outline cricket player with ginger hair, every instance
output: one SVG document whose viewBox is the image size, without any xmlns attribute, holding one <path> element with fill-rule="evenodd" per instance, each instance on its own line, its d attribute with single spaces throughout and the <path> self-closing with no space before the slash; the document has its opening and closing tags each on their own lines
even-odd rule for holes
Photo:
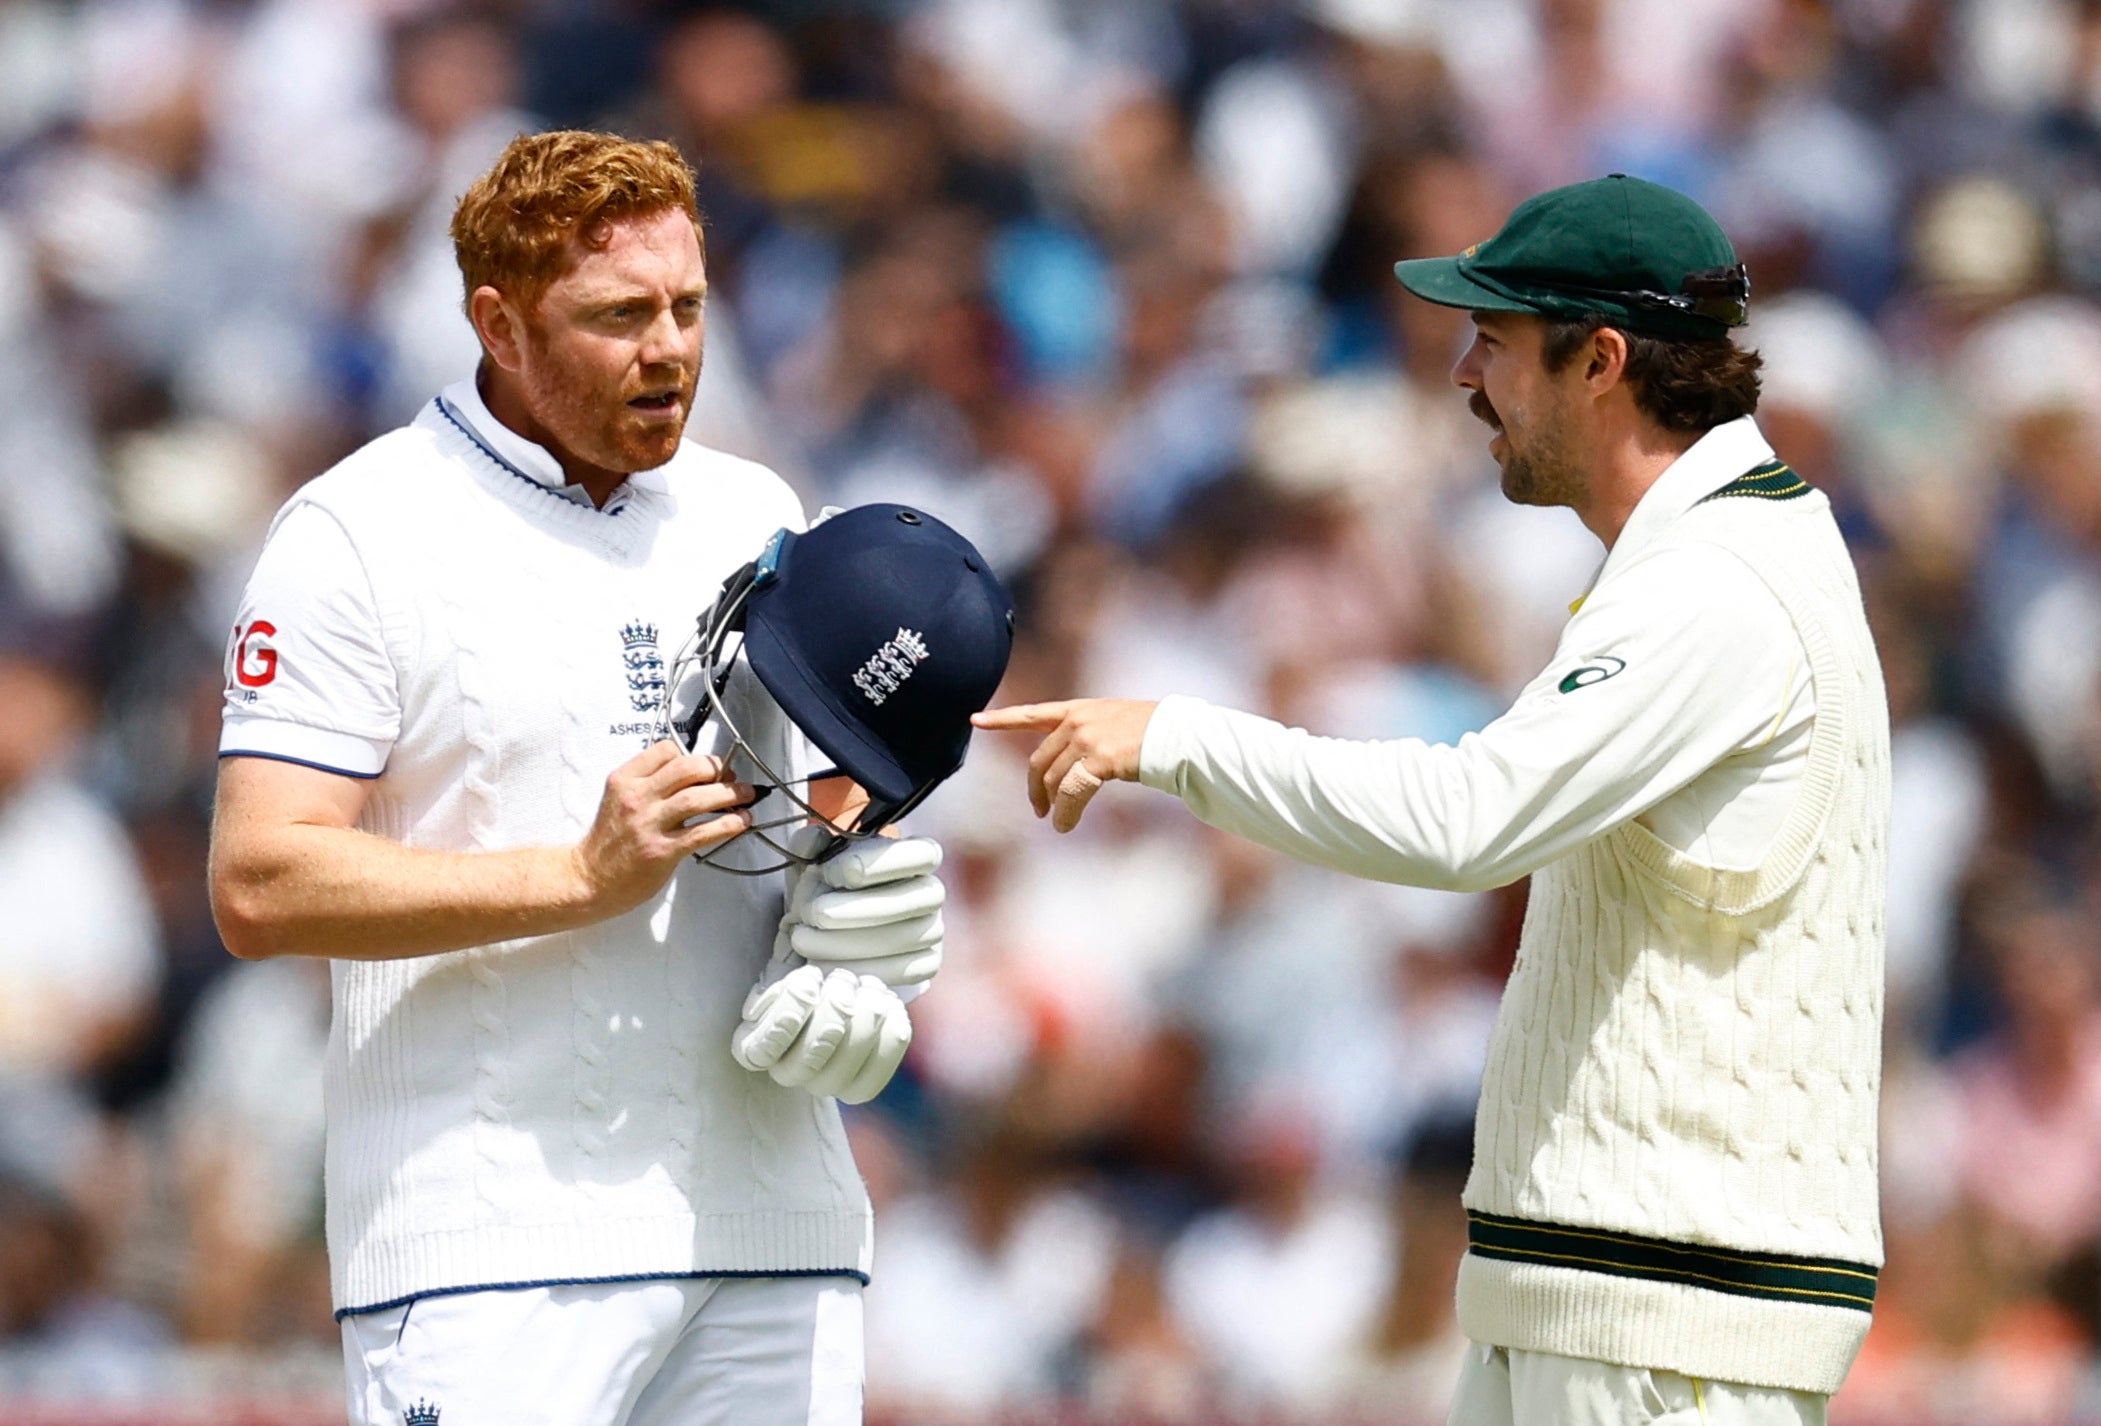
<svg viewBox="0 0 2101 1426">
<path fill-rule="evenodd" d="M 702 364 L 706 273 L 691 171 L 672 147 L 572 131 L 520 137 L 461 199 L 452 227 L 467 312 L 484 352 L 477 372 L 298 492 L 277 517 L 244 597 L 231 648 L 210 874 L 215 916 L 235 955 L 329 958 L 335 1007 L 327 1056 L 327 1234 L 354 1426 L 542 1421 L 607 1426 L 702 1422 L 842 1426 L 861 1420 L 861 1287 L 869 1271 L 870 1209 L 833 1101 L 876 1094 L 910 1042 L 903 998 L 939 965 L 939 849 L 919 838 L 866 843 L 824 864 L 779 866 L 795 887 L 861 865 L 865 886 L 825 892 L 839 928 L 803 920 L 750 831 L 764 795 L 734 774 L 726 741 L 688 751 L 666 737 L 669 655 L 724 581 L 781 531 L 804 528 L 800 502 L 772 471 L 682 439 Z M 801 768 L 809 755 L 780 710 L 738 667 L 720 696 L 768 767 Z M 787 997 L 768 957 L 792 929 L 810 964 Z M 844 818 L 856 791 L 833 782 L 823 809 Z"/>
<path fill-rule="evenodd" d="M 1608 551 L 1548 665 L 1500 719 L 1454 746 L 1330 740 L 1188 698 L 1070 701 L 991 710 L 978 726 L 1047 733 L 1028 764 L 1033 809 L 1069 831 L 1105 782 L 1130 779 L 1179 796 L 1201 819 L 1312 863 L 1391 882 L 1477 890 L 1532 877 L 1522 939 L 1490 1046 L 1465 1201 L 1471 1230 L 1457 1285 L 1459 1322 L 1475 1344 L 1454 1391 L 1453 1426 L 1600 1426 L 1619 1422 L 1820 1423 L 1866 1332 L 1880 1260 L 1876 1141 L 1889 788 L 1887 707 L 1855 573 L 1826 499 L 1776 457 L 1757 430 L 1758 358 L 1728 339 L 1747 314 L 1749 281 L 1721 229 L 1687 197 L 1617 174 L 1534 196 L 1492 238 L 1458 257 L 1401 262 L 1396 276 L 1416 296 L 1472 312 L 1476 335 L 1455 369 L 1513 502 L 1571 507 Z"/>
</svg>

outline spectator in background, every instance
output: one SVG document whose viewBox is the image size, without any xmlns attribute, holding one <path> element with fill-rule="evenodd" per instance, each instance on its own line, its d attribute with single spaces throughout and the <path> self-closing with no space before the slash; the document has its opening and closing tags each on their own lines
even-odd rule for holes
<svg viewBox="0 0 2101 1426">
<path fill-rule="evenodd" d="M 1449 1105 L 1443 1118 L 1430 1118 L 1418 1129 L 1403 1155 L 1391 1202 L 1398 1251 L 1392 1256 L 1393 1275 L 1378 1316 L 1335 1382 L 1334 1399 L 1340 1409 L 1367 1420 L 1432 1421 L 1443 1411 L 1469 1341 L 1457 1325 L 1449 1289 L 1466 1248 L 1466 1216 L 1458 1201 L 1472 1160 L 1473 1128 L 1470 1115 L 1451 1113 Z"/>
<path fill-rule="evenodd" d="M 1887 539 L 1874 508 L 1876 489 L 1865 483 L 1856 467 L 1860 454 L 1853 435 L 1884 398 L 1890 381 L 1887 357 L 1879 337 L 1854 311 L 1832 297 L 1799 291 L 1762 305 L 1746 330 L 1745 343 L 1765 357 L 1760 405 L 1761 422 L 1779 449 L 1787 449 L 1802 470 L 1816 473 L 1818 486 L 1830 496 L 1843 533 L 1855 549 L 1875 549 Z"/>
<path fill-rule="evenodd" d="M 1308 1115 L 1298 1102 L 1276 1099 L 1241 1112 L 1224 1126 L 1221 1154 L 1229 1167 L 1229 1205 L 1194 1224 L 1173 1248 L 1164 1266 L 1167 1293 L 1178 1320 L 1220 1373 L 1221 1396 L 1230 1407 L 1245 1411 L 1266 1403 L 1301 1412 L 1319 1406 L 1354 1342 L 1364 1334 L 1377 1308 L 1394 1250 L 1388 1225 L 1364 1198 L 1323 1170 L 1321 1147 Z"/>
<path fill-rule="evenodd" d="M 43 314 L 19 295 L 37 290 L 37 257 L 0 225 L 0 290 L 17 295 L 0 298 L 0 578 L 22 595 L 14 619 L 33 617 L 37 611 L 76 617 L 90 613 L 112 593 L 117 573 L 117 543 L 90 417 L 74 381 L 35 354 L 50 351 L 53 333 Z"/>
<path fill-rule="evenodd" d="M 189 1242 L 179 1321 L 186 1337 L 194 1342 L 268 1346 L 296 1336 L 333 1337 L 320 1187 L 323 1158 L 322 1081 L 329 1012 L 329 977 L 321 962 L 284 960 L 243 964 L 218 980 L 192 1016 L 169 1092 Z"/>
<path fill-rule="evenodd" d="M 1037 1409 L 1070 1394 L 1074 1384 L 1061 1376 L 1084 1328 L 1099 1315 L 1117 1258 L 1116 1226 L 1095 1198 L 1043 1157 L 1040 1143 L 1015 1126 L 992 1123 L 958 1143 L 936 1186 L 887 1205 L 876 1228 L 886 1288 L 870 1300 L 867 1322 L 870 1400 L 904 1403 L 975 1420 L 1005 1409 Z"/>
<path fill-rule="evenodd" d="M 86 621 L 29 617 L 17 608 L 0 617 L 0 1341 L 24 1349 L 32 1378 L 65 1392 L 88 1382 L 136 1384 L 153 1380 L 149 1359 L 167 1338 L 166 1325 L 128 1294 L 120 1252 L 141 1211 L 143 1141 L 130 1117 L 117 1111 L 123 1067 L 151 1040 L 163 964 L 155 909 L 126 829 L 82 781 L 81 759 L 94 728 L 95 707 L 89 673 L 96 636 Z"/>
<path fill-rule="evenodd" d="M 92 728 L 93 707 L 84 673 L 92 634 L 78 623 L 32 622 L 18 616 L 0 625 L 8 636 L 0 654 L 0 846 L 0 906 L 5 908 L 5 933 L 0 935 L 0 1074 L 55 1081 L 78 1090 L 124 1053 L 140 1031 L 160 974 L 157 928 L 133 850 L 120 824 L 78 781 L 73 759 Z"/>
<path fill-rule="evenodd" d="M 1931 603 L 1918 584 L 1894 572 L 1870 573 L 1866 591 L 1891 709 L 1892 816 L 1886 976 L 1889 1015 L 1901 1018 L 1908 1034 L 1929 1039 L 1940 1025 L 1954 968 L 1961 899 L 1988 835 L 1991 798 L 1985 747 L 1966 725 L 1938 709 L 1934 685 L 1939 672 L 1935 633 L 1919 610 Z M 1900 1039 L 1893 1050 L 1900 1058 L 1906 1048 Z"/>
<path fill-rule="evenodd" d="M 377 361 L 369 419 L 381 428 L 404 422 L 436 391 L 477 360 L 480 349 L 458 301 L 458 275 L 449 239 L 449 226 L 459 194 L 491 164 L 511 138 L 538 125 L 517 107 L 518 72 L 512 32 L 491 13 L 464 8 L 441 8 L 400 22 L 390 38 L 389 68 L 398 121 L 389 126 L 394 186 L 384 209 L 365 221 L 353 257 L 347 296 L 371 314 Z"/>
<path fill-rule="evenodd" d="M 1855 1369 L 1833 1405 L 1847 1419 L 1900 1421 L 1928 1426 L 1963 1426 L 1984 1420 L 2009 1426 L 2040 1426 L 2069 1419 L 2081 1394 L 2083 1362 L 2092 1353 L 2067 1312 L 2048 1298 L 2038 1266 L 2013 1229 L 1972 1199 L 1958 1197 L 1944 1213 L 1923 1224 L 1903 1227 L 1892 1236 L 1888 1301 L 1881 1306 Z"/>
<path fill-rule="evenodd" d="M 1990 911 L 1984 931 L 2004 1020 L 2004 1032 L 1961 1056 L 1952 1067 L 1966 1117 L 1958 1175 L 1967 1192 L 2047 1270 L 2101 1236 L 2101 1082 L 2101 964 L 2097 964 L 2091 925 L 2092 908 L 2031 899 L 2016 891 Z"/>
<path fill-rule="evenodd" d="M 1116 1259 L 1100 1309 L 1086 1337 L 1086 1398 L 1093 1410 L 1105 1416 L 1164 1422 L 1195 1422 L 1207 1419 L 1215 1389 L 1207 1360 L 1176 1319 L 1168 1302 L 1158 1252 L 1147 1247 L 1128 1244 Z"/>
<path fill-rule="evenodd" d="M 77 1202 L 43 1184 L 0 1172 L 0 1351 L 21 1364 L 16 1373 L 0 1370 L 0 1396 L 76 1392 L 86 1385 L 100 1393 L 153 1381 L 153 1355 L 166 1341 L 162 1327 L 148 1314 L 109 1291 L 104 1274 L 107 1247 Z"/>
<path fill-rule="evenodd" d="M 2004 709 L 2020 723 L 2059 795 L 2076 795 L 2093 780 L 2093 691 L 2101 681 L 2101 316 L 2090 306 L 2059 298 L 2038 298 L 2006 310 L 1970 335 L 1957 366 L 1987 422 L 1991 450 L 2002 464 L 2001 507 L 1982 552 L 1975 590 L 1992 661 L 1987 670 Z"/>
</svg>

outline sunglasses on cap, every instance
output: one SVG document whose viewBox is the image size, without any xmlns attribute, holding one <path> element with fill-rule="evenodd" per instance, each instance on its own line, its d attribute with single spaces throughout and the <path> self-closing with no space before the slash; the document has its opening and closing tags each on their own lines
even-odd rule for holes
<svg viewBox="0 0 2101 1426">
<path fill-rule="evenodd" d="M 1715 321 L 1729 328 L 1747 323 L 1750 283 L 1746 266 L 1740 262 L 1734 266 L 1702 270 L 1686 275 L 1677 295 L 1639 289 L 1629 290 L 1585 287 L 1558 283 L 1550 284 L 1554 291 L 1580 296 L 1609 299 L 1634 306 L 1685 313 Z"/>
</svg>

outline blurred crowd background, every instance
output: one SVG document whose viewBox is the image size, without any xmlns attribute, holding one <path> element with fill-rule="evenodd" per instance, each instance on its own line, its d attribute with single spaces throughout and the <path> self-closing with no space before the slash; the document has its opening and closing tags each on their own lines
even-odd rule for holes
<svg viewBox="0 0 2101 1426">
<path fill-rule="evenodd" d="M 1711 206 L 1750 262 L 1767 435 L 1836 505 L 1861 568 L 1892 696 L 1895 781 L 1883 1164 L 1889 1262 L 1867 1347 L 1833 1413 L 1848 1423 L 2101 1421 L 2101 188 L 2101 5 L 2089 0 L 874 0 L 735 6 L 583 0 L 0 0 L 0 1420 L 339 1422 L 341 1374 L 318 1225 L 323 966 L 233 961 L 216 940 L 202 877 L 224 652 L 238 589 L 285 494 L 473 366 L 445 229 L 456 194 L 521 129 L 582 124 L 675 140 L 699 168 L 712 285 L 697 438 L 771 463 L 818 503 L 917 502 L 973 535 L 1019 592 L 1026 618 L 1007 697 L 1191 692 L 1339 735 L 1449 740 L 1485 723 L 1542 663 L 1601 552 L 1570 514 L 1504 505 L 1480 427 L 1447 381 L 1468 321 L 1402 296 L 1389 264 L 1481 240 L 1531 191 L 1616 170 L 1670 182 Z M 965 773 L 914 820 L 949 846 L 950 952 L 903 1079 L 851 1121 L 880 1224 L 868 1357 L 875 1420 L 1439 1422 L 1463 1347 L 1450 1314 L 1474 1083 L 1525 896 L 1417 893 L 1305 870 L 1203 829 L 1166 798 L 1113 789 L 1070 839 L 1027 817 L 1018 744 L 980 742 Z"/>
</svg>

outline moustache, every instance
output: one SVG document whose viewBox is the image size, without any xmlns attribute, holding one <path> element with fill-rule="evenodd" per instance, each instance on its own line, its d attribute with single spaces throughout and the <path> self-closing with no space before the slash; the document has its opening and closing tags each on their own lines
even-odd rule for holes
<svg viewBox="0 0 2101 1426">
<path fill-rule="evenodd" d="M 668 391 L 676 392 L 683 398 L 690 399 L 696 390 L 700 373 L 697 366 L 692 368 L 666 366 L 643 373 L 641 378 L 623 399 L 627 400 Z"/>
<path fill-rule="evenodd" d="M 1499 433 L 1503 430 L 1502 423 L 1483 393 L 1477 391 L 1470 394 L 1468 401 L 1469 408 L 1473 415 Z"/>
</svg>

